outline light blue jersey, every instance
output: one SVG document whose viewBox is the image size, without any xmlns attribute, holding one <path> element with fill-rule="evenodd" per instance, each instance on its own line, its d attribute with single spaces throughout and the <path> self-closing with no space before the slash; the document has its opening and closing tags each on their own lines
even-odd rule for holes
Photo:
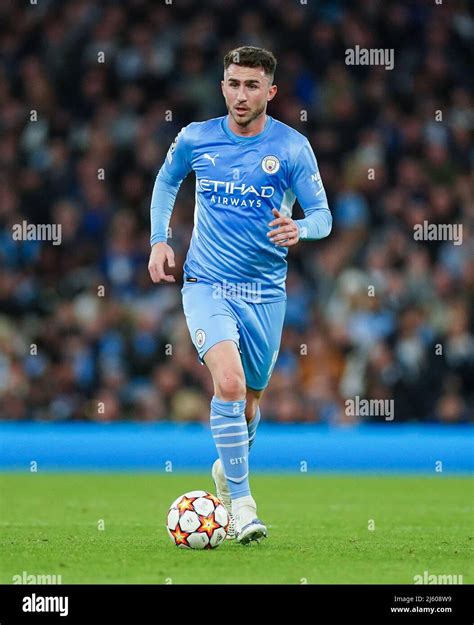
<svg viewBox="0 0 474 625">
<path fill-rule="evenodd" d="M 285 216 L 291 216 L 294 203 L 297 197 L 306 217 L 297 221 L 301 239 L 319 239 L 327 236 L 331 230 L 332 220 L 315 156 L 307 139 L 297 131 L 269 116 L 264 129 L 260 134 L 249 138 L 239 136 L 231 131 L 226 116 L 192 124 L 183 128 L 170 148 L 156 180 L 151 203 L 151 245 L 166 240 L 171 213 L 180 184 L 192 169 L 196 175 L 196 198 L 193 233 L 184 268 L 185 276 L 202 283 L 240 289 L 240 296 L 246 300 L 245 285 L 254 285 L 248 289 L 250 301 L 255 301 L 255 292 L 262 303 L 286 299 L 285 284 L 287 269 L 287 248 L 276 246 L 267 236 L 269 222 L 275 219 L 271 211 L 276 208 Z"/>
</svg>

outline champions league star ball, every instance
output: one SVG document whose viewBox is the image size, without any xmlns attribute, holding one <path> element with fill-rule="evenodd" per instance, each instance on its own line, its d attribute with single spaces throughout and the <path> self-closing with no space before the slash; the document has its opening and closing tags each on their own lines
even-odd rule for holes
<svg viewBox="0 0 474 625">
<path fill-rule="evenodd" d="M 166 526 L 169 536 L 176 546 L 187 549 L 211 549 L 219 546 L 226 538 L 230 520 L 227 511 L 222 502 L 215 496 L 205 491 L 197 490 L 186 493 L 175 500 L 169 509 Z"/>
</svg>

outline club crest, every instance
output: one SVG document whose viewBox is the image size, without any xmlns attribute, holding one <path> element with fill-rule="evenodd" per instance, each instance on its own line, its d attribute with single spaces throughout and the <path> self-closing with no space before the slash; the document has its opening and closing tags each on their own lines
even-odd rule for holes
<svg viewBox="0 0 474 625">
<path fill-rule="evenodd" d="M 197 347 L 200 348 L 202 347 L 206 339 L 206 337 L 205 333 L 202 329 L 198 329 L 195 334 L 195 339 Z"/>
<path fill-rule="evenodd" d="M 280 166 L 280 160 L 275 156 L 272 155 L 264 157 L 262 161 L 262 168 L 266 173 L 270 174 L 274 174 L 279 170 Z"/>
</svg>

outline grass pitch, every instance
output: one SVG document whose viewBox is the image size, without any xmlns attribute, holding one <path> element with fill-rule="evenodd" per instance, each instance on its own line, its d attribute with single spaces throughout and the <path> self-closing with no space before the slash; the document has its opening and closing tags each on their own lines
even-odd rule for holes
<svg viewBox="0 0 474 625">
<path fill-rule="evenodd" d="M 0 475 L 0 584 L 11 584 L 14 575 L 61 575 L 63 584 L 90 583 L 151 583 L 156 584 L 269 583 L 286 584 L 353 583 L 378 584 L 414 582 L 414 576 L 423 574 L 462 575 L 464 584 L 473 583 L 473 482 L 467 477 L 418 477 L 298 475 L 253 474 L 252 489 L 259 506 L 259 515 L 269 526 L 269 539 L 245 548 L 231 540 L 214 550 L 195 551 L 178 549 L 171 542 L 164 527 L 168 507 L 178 495 L 194 489 L 214 490 L 210 475 L 158 474 L 97 474 L 5 473 Z"/>
</svg>

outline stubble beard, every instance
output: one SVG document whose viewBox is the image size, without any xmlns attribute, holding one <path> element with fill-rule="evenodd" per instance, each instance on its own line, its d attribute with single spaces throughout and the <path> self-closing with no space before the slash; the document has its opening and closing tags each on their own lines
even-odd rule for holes
<svg viewBox="0 0 474 625">
<path fill-rule="evenodd" d="M 243 119 L 239 118 L 235 116 L 233 110 L 228 106 L 227 106 L 229 113 L 232 117 L 235 123 L 241 127 L 245 127 L 247 126 L 256 119 L 263 113 L 265 112 L 266 107 L 266 103 L 259 108 L 252 112 L 249 118 Z"/>
</svg>

